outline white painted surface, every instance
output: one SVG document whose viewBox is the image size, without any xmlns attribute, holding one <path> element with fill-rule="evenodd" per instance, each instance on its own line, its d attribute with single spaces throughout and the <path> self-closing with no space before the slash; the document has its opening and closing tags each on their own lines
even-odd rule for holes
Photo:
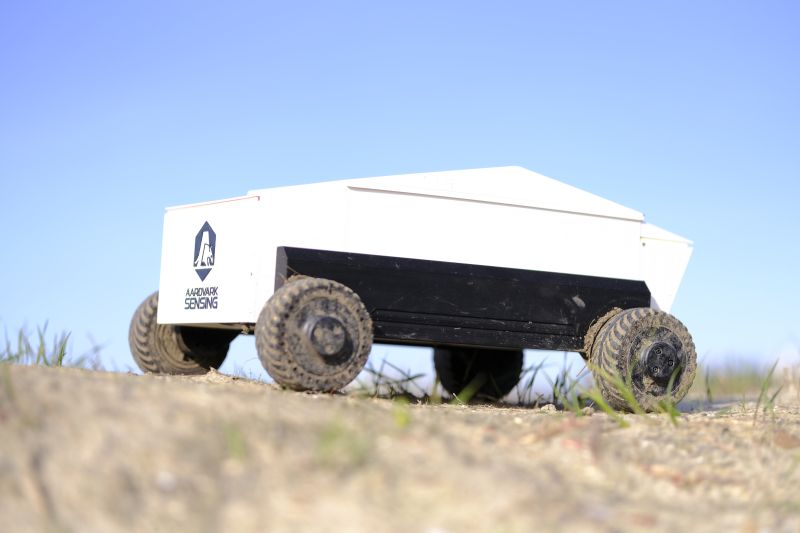
<svg viewBox="0 0 800 533">
<path fill-rule="evenodd" d="M 158 319 L 159 323 L 225 323 L 240 322 L 242 316 L 252 316 L 260 310 L 261 304 L 256 307 L 253 291 L 257 250 L 251 240 L 255 217 L 260 199 L 256 196 L 168 209 L 165 215 L 162 249 Z M 196 271 L 195 239 L 206 221 L 216 234 L 216 245 L 214 253 L 214 263 L 205 280 L 201 280 Z M 216 288 L 219 305 L 215 309 L 185 309 L 187 290 Z"/>
<path fill-rule="evenodd" d="M 646 223 L 641 213 L 518 166 L 348 180 L 251 191 L 246 197 L 168 209 L 165 218 L 159 306 L 159 323 L 252 323 L 273 291 L 276 247 L 288 246 L 621 278 L 645 280 L 653 295 L 653 305 L 669 310 L 691 253 L 691 242 Z M 203 282 L 194 269 L 195 238 L 206 221 L 216 232 L 214 267 Z M 185 309 L 186 289 L 218 287 L 217 309 Z"/>
<path fill-rule="evenodd" d="M 572 186 L 518 166 L 499 167 L 399 175 L 328 182 L 342 184 L 354 189 L 377 190 L 424 196 L 459 199 L 577 213 L 642 221 L 645 217 L 641 213 Z M 266 193 L 275 189 L 261 189 L 250 193 Z"/>
<path fill-rule="evenodd" d="M 668 312 L 672 306 L 693 250 L 691 241 L 650 224 L 643 223 L 641 234 L 641 275 L 651 292 L 651 306 Z"/>
</svg>

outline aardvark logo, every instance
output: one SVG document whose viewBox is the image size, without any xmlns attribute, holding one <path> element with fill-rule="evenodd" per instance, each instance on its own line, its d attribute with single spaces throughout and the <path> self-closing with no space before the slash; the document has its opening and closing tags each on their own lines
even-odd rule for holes
<svg viewBox="0 0 800 533">
<path fill-rule="evenodd" d="M 206 221 L 197 234 L 195 238 L 194 257 L 194 267 L 202 282 L 211 271 L 214 264 L 215 258 L 216 234 L 207 221 Z"/>
</svg>

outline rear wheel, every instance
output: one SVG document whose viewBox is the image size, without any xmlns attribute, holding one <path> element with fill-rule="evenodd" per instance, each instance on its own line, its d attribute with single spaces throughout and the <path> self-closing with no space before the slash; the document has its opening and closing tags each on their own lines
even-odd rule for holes
<svg viewBox="0 0 800 533">
<path fill-rule="evenodd" d="M 661 401 L 678 402 L 685 396 L 692 384 L 696 371 L 696 352 L 692 338 L 685 326 L 671 314 L 649 308 L 635 308 L 620 312 L 601 327 L 592 346 L 590 359 L 594 379 L 605 401 L 614 409 L 630 411 L 636 407 L 624 398 L 630 392 L 638 405 L 646 411 L 654 411 Z"/>
<path fill-rule="evenodd" d="M 335 281 L 310 277 L 292 278 L 273 294 L 260 313 L 255 330 L 258 355 L 264 367 L 272 378 L 282 386 L 296 390 L 333 391 L 341 389 L 353 380 L 365 366 L 372 344 L 372 321 L 362 301 L 351 289 Z"/>
<path fill-rule="evenodd" d="M 442 386 L 449 392 L 455 395 L 462 393 L 469 387 L 473 389 L 471 393 L 477 396 L 495 399 L 500 399 L 509 393 L 519 381 L 523 365 L 523 352 L 519 350 L 511 350 L 439 347 L 434 349 L 434 366 Z"/>
<path fill-rule="evenodd" d="M 133 359 L 142 371 L 161 374 L 202 374 L 208 372 L 211 368 L 218 369 L 222 364 L 228 352 L 230 342 L 238 335 L 239 331 L 234 330 L 168 325 L 157 324 L 156 319 L 158 304 L 158 291 L 149 296 L 137 309 L 132 319 L 129 331 L 129 343 Z"/>
</svg>

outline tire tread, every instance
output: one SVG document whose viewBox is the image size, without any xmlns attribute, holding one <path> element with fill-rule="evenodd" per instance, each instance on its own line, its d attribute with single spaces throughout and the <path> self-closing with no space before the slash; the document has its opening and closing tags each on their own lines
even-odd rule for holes
<svg viewBox="0 0 800 533">
<path fill-rule="evenodd" d="M 656 325 L 667 328 L 681 340 L 684 360 L 684 367 L 682 371 L 680 381 L 669 395 L 669 399 L 676 403 L 684 397 L 692 383 L 696 370 L 696 352 L 694 343 L 687 329 L 680 321 L 670 314 L 650 308 L 636 308 L 623 311 L 613 317 L 601 328 L 593 345 L 589 360 L 593 368 L 594 380 L 604 399 L 615 410 L 630 411 L 631 407 L 617 387 L 612 376 L 621 376 L 624 382 L 631 387 L 638 403 L 646 410 L 652 411 L 662 398 L 654 396 L 633 386 L 628 375 L 632 370 L 625 352 L 630 345 L 636 332 Z"/>
<path fill-rule="evenodd" d="M 342 284 L 331 280 L 302 276 L 292 278 L 274 293 L 264 306 L 258 318 L 255 331 L 257 351 L 262 364 L 271 377 L 280 385 L 295 390 L 308 390 L 324 392 L 339 390 L 352 381 L 365 366 L 372 346 L 372 321 L 362 301 L 354 291 Z M 348 361 L 321 375 L 302 367 L 291 352 L 287 328 L 287 322 L 295 311 L 303 304 L 305 298 L 321 293 L 340 301 L 356 317 L 357 325 L 354 342 L 356 347 L 353 357 Z"/>
</svg>

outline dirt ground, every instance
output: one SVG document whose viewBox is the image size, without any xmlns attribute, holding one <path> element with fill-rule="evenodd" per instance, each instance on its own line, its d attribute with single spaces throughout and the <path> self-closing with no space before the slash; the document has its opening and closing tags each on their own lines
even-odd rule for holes
<svg viewBox="0 0 800 533">
<path fill-rule="evenodd" d="M 800 531 L 800 392 L 788 386 L 779 397 L 775 411 L 754 415 L 754 405 L 737 404 L 684 414 L 675 427 L 665 415 L 625 415 L 629 428 L 600 413 L 580 417 L 548 409 L 488 406 L 412 405 L 351 395 L 317 395 L 281 391 L 278 387 L 213 373 L 203 377 L 158 377 L 58 368 L 0 365 L 0 529 L 5 532 L 230 531 L 402 531 L 430 533 L 468 531 Z"/>
</svg>

